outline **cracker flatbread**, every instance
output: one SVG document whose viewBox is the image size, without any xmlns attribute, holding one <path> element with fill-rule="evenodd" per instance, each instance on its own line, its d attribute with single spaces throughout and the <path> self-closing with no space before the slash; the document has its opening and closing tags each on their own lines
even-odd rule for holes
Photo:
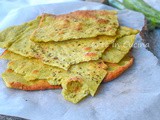
<svg viewBox="0 0 160 120">
<path fill-rule="evenodd" d="M 99 35 L 105 35 L 112 36 L 116 35 L 116 31 L 117 31 L 119 25 L 117 17 L 117 13 L 116 11 L 100 10 L 80 10 L 82 11 L 77 11 L 66 14 L 60 15 L 51 15 L 47 14 L 43 15 L 43 16 L 39 24 L 39 25 L 38 29 L 35 30 L 31 38 L 33 41 L 40 42 L 59 41 L 63 41 L 73 39 L 86 38 L 95 37 Z"/>
<path fill-rule="evenodd" d="M 73 70 L 73 74 L 68 74 L 67 78 L 62 78 L 64 79 L 61 84 L 62 84 L 63 90 L 62 89 L 62 94 L 66 100 L 76 103 L 83 99 L 85 97 L 89 95 L 89 94 L 94 95 L 98 87 L 101 82 L 101 80 L 99 80 L 97 81 L 97 76 L 96 72 L 97 72 L 99 76 L 98 79 L 100 76 L 102 80 L 103 79 L 103 82 L 108 82 L 118 77 L 119 76 L 133 64 L 133 57 L 131 57 L 128 55 L 122 59 L 118 64 L 109 63 L 105 63 L 107 64 L 107 66 L 102 62 L 97 66 L 92 65 L 88 68 L 87 66 L 86 68 L 84 63 L 82 66 L 76 66 Z M 61 87 L 56 85 L 50 85 L 55 83 L 53 80 L 49 82 L 46 82 L 49 80 L 43 79 L 45 80 L 40 80 L 26 81 L 28 80 L 24 79 L 24 76 L 13 72 L 14 71 L 10 69 L 3 73 L 2 77 L 8 87 L 13 88 L 25 90 L 33 90 L 52 89 L 57 89 Z M 18 59 L 22 61 L 22 59 L 20 59 L 25 57 L 23 57 L 18 55 L 16 55 L 20 57 L 15 57 L 14 53 L 9 53 L 9 51 L 5 51 L 1 57 L 6 59 L 8 58 L 9 60 L 13 59 L 19 63 L 20 64 L 22 64 L 18 60 Z M 103 78 L 102 76 L 106 74 L 107 73 L 103 74 L 105 71 L 103 71 L 99 68 L 107 69 L 108 74 L 106 75 L 104 79 Z M 86 73 L 85 77 L 85 81 L 84 78 L 80 75 L 83 74 L 84 76 L 83 72 Z M 95 67 L 96 69 L 96 71 L 92 71 Z M 97 71 L 101 70 L 101 74 Z M 83 70 L 79 70 L 81 69 L 79 67 L 83 68 Z M 18 67 L 18 64 L 15 65 Z M 35 66 L 34 63 L 33 66 Z M 89 78 L 92 77 L 92 79 Z M 78 71 L 78 75 L 77 73 Z"/>
<path fill-rule="evenodd" d="M 117 39 L 115 43 L 106 49 L 104 53 L 103 54 L 102 58 L 105 62 L 114 63 L 119 63 L 122 58 L 129 52 L 132 47 L 132 46 L 134 43 L 136 35 L 128 35 L 130 36 L 125 36 Z"/>
<path fill-rule="evenodd" d="M 108 70 L 108 72 L 104 80 L 102 81 L 104 82 L 108 82 L 113 80 L 118 77 L 124 72 L 131 66 L 132 66 L 134 59 L 131 55 L 127 55 L 118 63 L 106 63 L 108 67 L 107 72 Z"/>
<path fill-rule="evenodd" d="M 10 45 L 7 49 L 13 52 L 21 55 L 27 57 L 31 57 L 39 59 L 44 63 L 48 65 L 54 66 L 65 69 L 66 70 L 73 64 L 79 64 L 77 63 L 93 60 L 98 60 L 102 55 L 102 54 L 108 46 L 114 42 L 116 38 L 116 36 L 112 37 L 104 36 L 98 36 L 94 38 L 83 39 L 77 40 L 72 40 L 60 42 L 40 43 L 36 43 L 30 40 L 30 36 L 32 32 L 36 29 L 40 19 L 40 17 L 37 18 L 37 19 L 22 25 L 13 27 L 10 29 L 5 30 L 0 33 L 0 35 L 4 32 L 9 35 L 10 35 L 10 32 L 15 32 L 15 34 L 19 34 L 18 37 L 16 36 L 7 36 L 2 39 L 0 39 L 1 43 L 0 42 L 0 47 L 4 48 L 7 46 L 4 44 L 8 44 L 11 42 L 5 39 L 6 38 L 10 37 L 13 43 L 11 44 Z M 23 26 L 27 28 L 21 32 L 14 30 L 11 29 L 13 29 L 17 29 Z M 26 27 L 26 24 L 27 24 L 28 27 Z"/>
<path fill-rule="evenodd" d="M 28 81 L 25 80 L 22 75 L 16 73 L 12 70 L 11 69 L 7 69 L 2 75 L 2 77 L 7 87 L 11 88 L 24 90 L 31 91 L 38 90 L 53 89 L 60 89 L 61 87 L 62 86 L 56 85 L 51 85 L 45 80 Z"/>
<path fill-rule="evenodd" d="M 59 85 L 61 84 L 63 88 L 62 92 L 64 97 L 68 100 L 72 102 L 77 102 L 84 98 L 86 95 L 90 94 L 94 96 L 100 84 L 108 72 L 106 71 L 107 67 L 105 63 L 104 62 L 100 60 L 81 63 L 71 66 L 71 68 L 67 71 L 65 71 L 59 68 L 46 65 L 42 63 L 36 59 L 30 59 L 8 51 L 6 51 L 2 54 L 1 58 L 7 59 L 11 60 L 8 65 L 8 69 L 11 69 L 15 71 L 15 73 L 23 75 L 23 79 L 25 79 L 27 83 L 28 78 L 32 78 L 36 79 L 31 81 L 34 81 L 38 79 L 42 79 L 42 78 L 49 82 L 49 84 L 54 85 Z M 77 83 L 78 85 L 80 80 L 82 85 L 83 86 L 80 86 L 78 91 L 75 91 L 74 89 L 78 89 L 78 87 L 76 87 Z M 70 91 L 72 87 L 73 88 L 72 92 Z M 71 84 L 76 84 L 75 86 Z"/>
</svg>

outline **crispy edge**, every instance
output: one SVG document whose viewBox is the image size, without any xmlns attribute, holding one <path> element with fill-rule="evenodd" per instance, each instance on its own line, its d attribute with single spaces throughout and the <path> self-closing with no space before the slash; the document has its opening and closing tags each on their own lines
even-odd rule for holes
<svg viewBox="0 0 160 120">
<path fill-rule="evenodd" d="M 18 89 L 30 91 L 38 90 L 53 89 L 58 89 L 63 88 L 59 85 L 50 85 L 47 81 L 43 80 L 39 80 L 35 85 L 30 86 L 17 82 L 6 83 L 7 87 Z M 118 77 L 124 72 L 131 66 L 132 66 L 134 59 L 132 56 L 130 60 L 125 66 L 118 67 L 120 68 L 115 71 L 111 72 L 110 72 L 107 74 L 103 81 L 104 82 L 108 82 L 113 80 Z M 113 65 L 115 64 L 113 63 L 108 63 Z"/>
<path fill-rule="evenodd" d="M 0 55 L 0 59 L 4 57 L 3 56 L 9 52 L 10 51 L 6 50 Z"/>
<path fill-rule="evenodd" d="M 8 87 L 16 89 L 19 89 L 29 91 L 43 90 L 52 89 L 59 89 L 62 87 L 57 85 L 53 86 L 55 85 L 51 85 L 46 81 L 42 80 L 38 80 L 40 81 L 34 85 L 30 86 L 22 84 L 23 83 L 15 82 L 7 83 L 8 85 Z"/>
<path fill-rule="evenodd" d="M 118 13 L 114 10 L 76 10 L 78 11 L 71 12 L 67 14 L 59 15 L 59 17 L 65 17 L 63 16 L 67 17 L 65 16 L 70 15 L 74 17 L 76 16 L 80 16 L 84 18 L 92 18 L 96 19 L 96 14 L 103 15 L 115 15 Z"/>
<path fill-rule="evenodd" d="M 39 80 L 39 82 L 34 85 L 30 86 L 22 84 L 23 83 L 16 82 L 6 83 L 7 85 L 7 87 L 11 88 L 24 90 L 29 91 L 43 90 L 52 89 L 60 89 L 61 87 L 62 86 L 54 85 L 56 86 L 51 85 L 47 82 L 46 82 L 43 80 Z"/>
<path fill-rule="evenodd" d="M 7 87 L 11 88 L 24 90 L 29 91 L 41 90 L 52 89 L 58 89 L 63 88 L 59 85 L 51 85 L 47 82 L 49 81 L 43 80 L 38 80 L 36 83 L 36 84 L 30 86 L 23 84 L 19 82 L 5 82 Z M 12 72 L 14 70 L 9 70 L 11 69 L 7 70 L 8 72 Z"/>
<path fill-rule="evenodd" d="M 40 23 L 40 25 L 41 25 L 46 16 L 50 16 L 57 19 L 63 19 L 64 21 L 64 19 L 69 17 L 72 18 L 76 18 L 76 16 L 79 16 L 85 18 L 90 18 L 97 19 L 96 14 L 103 15 L 117 15 L 117 11 L 115 10 L 78 10 L 76 11 L 64 14 L 57 15 L 49 14 L 46 13 L 40 16 L 42 16 Z"/>
<path fill-rule="evenodd" d="M 124 66 L 118 67 L 120 68 L 112 72 L 108 72 L 108 73 L 104 79 L 103 82 L 108 82 L 113 80 L 118 77 L 124 72 L 131 66 L 132 66 L 134 59 L 132 56 L 130 60 L 131 61 L 127 62 L 129 63 Z M 117 65 L 114 63 L 110 63 L 108 64 Z"/>
<path fill-rule="evenodd" d="M 53 89 L 58 89 L 63 88 L 59 85 L 57 85 L 53 86 L 55 85 L 50 85 L 47 81 L 43 80 L 39 80 L 39 82 L 34 85 L 30 86 L 25 85 L 18 82 L 17 83 L 13 82 L 11 83 L 7 83 L 7 86 L 11 88 L 26 90 L 30 91 L 34 90 L 38 90 Z M 118 77 L 124 72 L 131 66 L 132 66 L 134 59 L 132 56 L 130 60 L 125 66 L 118 67 L 120 68 L 118 69 L 117 70 L 112 72 L 108 72 L 108 73 L 104 79 L 103 82 L 108 82 L 113 80 Z M 10 51 L 5 50 L 0 57 L 6 54 L 8 54 L 6 53 Z M 116 63 L 110 63 L 108 64 L 116 65 Z"/>
<path fill-rule="evenodd" d="M 71 13 L 57 15 L 49 14 L 46 13 L 41 15 L 41 19 L 37 28 L 37 29 L 34 30 L 30 37 L 30 39 L 34 41 L 33 39 L 35 35 L 41 26 L 46 16 L 50 16 L 59 20 L 63 19 L 63 20 L 69 17 L 73 19 L 77 18 L 76 17 L 76 16 L 80 16 L 84 18 L 90 18 L 97 19 L 96 13 L 97 15 L 97 13 L 101 15 L 117 15 L 117 11 L 113 10 L 76 10 L 78 11 L 70 12 Z M 103 24 L 108 23 L 108 20 L 104 20 L 100 19 L 98 21 L 101 25 L 101 23 Z M 118 25 L 119 27 L 119 24 Z"/>
</svg>

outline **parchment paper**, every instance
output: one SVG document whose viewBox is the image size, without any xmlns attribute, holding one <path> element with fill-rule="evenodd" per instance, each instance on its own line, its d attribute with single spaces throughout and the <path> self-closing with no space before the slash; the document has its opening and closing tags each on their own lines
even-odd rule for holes
<svg viewBox="0 0 160 120">
<path fill-rule="evenodd" d="M 144 47 L 144 45 L 141 41 L 139 34 L 137 37 L 136 44 L 132 52 L 135 58 L 135 62 L 133 66 L 126 72 L 122 76 L 111 82 L 103 84 L 99 87 L 98 94 L 94 97 L 88 97 L 84 100 L 78 104 L 74 104 L 64 100 L 61 94 L 61 90 L 54 90 L 40 91 L 30 92 L 17 90 L 6 88 L 2 80 L 0 78 L 0 114 L 4 114 L 17 116 L 22 117 L 29 119 L 40 120 L 159 120 L 160 116 L 160 66 L 158 65 L 158 61 L 156 57 Z M 37 16 L 45 12 L 47 13 L 60 14 L 69 12 L 77 10 L 92 9 L 111 9 L 113 8 L 100 4 L 96 3 L 82 2 L 71 2 L 69 3 L 61 3 L 42 5 L 23 8 L 16 11 L 10 12 L 6 17 L 0 24 L 0 29 L 2 30 L 7 27 L 13 25 L 17 25 L 22 23 L 33 19 Z M 119 20 L 121 24 L 127 26 L 142 30 L 144 17 L 142 14 L 130 11 L 124 10 L 126 11 L 119 11 Z M 1 73 L 5 70 L 7 61 L 1 60 L 0 63 L 0 71 Z M 141 47 L 137 47 L 137 45 L 141 45 Z"/>
</svg>

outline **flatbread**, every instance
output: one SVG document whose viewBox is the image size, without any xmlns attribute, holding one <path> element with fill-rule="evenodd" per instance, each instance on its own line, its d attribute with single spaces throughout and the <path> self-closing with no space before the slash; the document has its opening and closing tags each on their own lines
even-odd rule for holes
<svg viewBox="0 0 160 120">
<path fill-rule="evenodd" d="M 51 82 L 52 85 L 59 85 L 61 84 L 61 80 L 65 75 L 67 71 L 64 70 L 56 67 L 49 66 L 44 64 L 39 60 L 31 58 L 27 58 L 20 55 L 14 53 L 7 50 L 6 49 L 0 57 L 1 59 L 5 59 L 11 61 L 8 64 L 8 69 L 12 69 L 16 73 L 23 75 L 25 80 L 27 81 L 31 81 L 39 79 L 43 79 L 48 81 Z"/>
<path fill-rule="evenodd" d="M 107 74 L 104 80 L 103 81 L 103 82 L 107 82 L 112 80 L 118 77 L 119 76 L 130 67 L 133 63 L 134 59 L 131 54 L 127 54 L 119 63 L 105 63 L 107 64 L 106 68 L 108 73 Z M 25 58 L 17 54 L 15 54 L 9 51 L 5 50 L 1 56 L 0 55 L 0 59 L 14 60 L 18 60 L 23 58 Z M 36 79 L 38 79 L 37 77 Z"/>
<path fill-rule="evenodd" d="M 67 71 L 65 71 L 59 68 L 46 65 L 35 59 L 30 59 L 8 51 L 5 51 L 1 56 L 1 58 L 11 60 L 8 65 L 8 69 L 11 69 L 15 71 L 15 73 L 20 74 L 24 76 L 23 78 L 27 80 L 25 81 L 29 80 L 26 78 L 34 78 L 35 80 L 39 79 L 43 79 L 42 78 L 49 82 L 49 84 L 54 85 L 59 85 L 61 84 L 63 88 L 62 92 L 64 96 L 66 99 L 74 102 L 76 101 L 77 102 L 87 95 L 90 94 L 93 96 L 94 96 L 100 84 L 106 75 L 107 73 L 106 68 L 107 70 L 107 65 L 100 60 L 81 63 L 71 66 L 71 68 Z M 73 80 L 76 85 L 79 81 L 80 80 L 82 84 L 82 85 L 79 92 L 77 94 L 77 91 L 73 93 L 67 91 L 71 89 L 68 86 L 68 84 Z M 85 92 L 87 89 L 87 92 L 84 93 L 83 85 L 85 89 Z M 74 97 L 72 96 L 74 93 Z M 87 93 L 89 94 L 84 94 Z"/>
<path fill-rule="evenodd" d="M 117 39 L 122 37 L 131 35 L 135 35 L 139 33 L 139 30 L 138 30 L 124 26 L 120 26 L 116 34 L 117 38 Z"/>
<path fill-rule="evenodd" d="M 106 63 L 108 67 L 107 70 L 108 72 L 106 76 L 103 81 L 104 82 L 108 82 L 113 80 L 118 77 L 124 72 L 133 64 L 134 58 L 130 55 L 126 55 L 118 64 L 112 63 Z M 23 85 L 24 87 L 23 83 L 24 82 L 16 82 L 11 84 L 11 81 L 10 83 L 8 82 L 5 84 L 9 87 L 13 88 L 17 88 L 17 89 L 22 88 Z M 2 56 L 1 54 L 1 58 L 7 58 L 8 56 L 8 60 L 11 60 L 11 58 L 13 59 L 14 57 L 13 56 L 9 57 L 9 55 L 14 55 L 12 54 L 8 54 L 9 51 L 5 51 L 3 54 Z M 23 89 L 24 90 L 37 90 L 32 88 L 37 88 L 35 87 L 27 87 L 27 89 L 26 88 L 25 86 Z M 8 75 L 9 71 L 13 72 L 13 70 L 6 70 L 6 71 Z M 42 80 L 45 81 L 47 80 Z M 19 56 L 18 54 L 17 56 Z M 15 72 L 14 74 L 16 74 Z"/>
<path fill-rule="evenodd" d="M 106 49 L 102 56 L 102 58 L 105 62 L 114 63 L 119 63 L 122 59 L 129 51 L 132 47 L 132 46 L 134 43 L 136 35 L 137 34 L 139 33 L 139 30 L 137 30 L 123 26 L 120 26 L 118 31 L 117 32 L 117 38 L 115 42 Z"/>
<path fill-rule="evenodd" d="M 102 70 L 101 71 L 99 74 L 104 73 L 107 68 L 107 66 L 100 60 L 96 61 L 92 61 L 78 64 L 71 66 L 71 68 L 67 71 L 64 70 L 56 67 L 49 66 L 44 64 L 40 61 L 36 59 L 30 59 L 19 55 L 12 52 L 6 50 L 0 57 L 2 59 L 6 59 L 11 61 L 8 64 L 8 69 L 11 69 L 15 71 L 16 73 L 24 75 L 24 78 L 27 80 L 45 79 L 49 80 L 49 81 L 52 85 L 56 85 L 60 84 L 60 81 L 66 77 L 64 76 L 71 77 L 75 77 L 76 75 L 81 76 L 85 76 L 85 79 L 91 79 L 91 78 L 93 76 L 94 78 L 94 75 L 99 75 L 97 74 L 99 73 L 94 74 L 92 73 L 98 70 Z M 90 74 L 92 74 L 93 75 L 91 76 L 87 76 Z M 66 78 L 69 79 L 71 78 Z M 58 84 L 53 84 L 56 83 Z M 89 78 L 87 77 L 91 77 Z M 99 66 L 100 65 L 102 66 Z M 55 82 L 56 81 L 58 82 Z"/>
<path fill-rule="evenodd" d="M 62 42 L 39 43 L 35 43 L 30 40 L 30 36 L 32 32 L 36 29 L 41 18 L 42 17 L 38 17 L 37 19 L 19 26 L 12 27 L 12 29 L 9 29 L 5 30 L 5 33 L 9 35 L 13 35 L 10 33 L 12 33 L 16 34 L 11 37 L 12 36 L 7 36 L 3 37 L 0 41 L 3 41 L 0 43 L 0 47 L 5 48 L 7 43 L 11 46 L 8 49 L 11 51 L 26 57 L 32 57 L 40 59 L 42 62 L 48 65 L 54 66 L 65 69 L 66 70 L 71 66 L 69 65 L 75 64 L 86 61 L 94 60 L 98 60 L 102 55 L 106 48 L 115 41 L 116 37 L 118 37 L 133 33 L 135 32 L 135 30 L 128 28 L 124 27 L 120 27 L 120 30 L 118 30 L 118 35 L 113 37 L 103 36 L 99 36 L 95 38 L 84 39 L 78 40 L 73 40 Z M 14 30 L 20 28 L 18 27 L 26 28 L 22 33 L 18 31 Z M 4 39 L 9 37 L 11 39 L 11 44 L 8 40 L 4 40 Z M 104 60 L 108 62 L 108 61 L 105 56 L 105 52 L 103 55 Z M 18 33 L 18 37 L 16 36 Z"/>
<path fill-rule="evenodd" d="M 19 34 L 19 31 L 15 31 L 19 36 L 18 38 L 14 36 L 13 36 L 15 40 L 15 41 L 8 49 L 8 50 L 26 57 L 31 57 L 39 59 L 44 63 L 48 65 L 54 66 L 65 69 L 66 70 L 73 64 L 79 64 L 77 63 L 93 60 L 98 60 L 102 55 L 102 54 L 108 46 L 114 42 L 116 38 L 116 36 L 112 37 L 104 36 L 99 36 L 95 38 L 91 38 L 78 40 L 73 40 L 61 42 L 40 43 L 35 43 L 29 39 L 32 32 L 36 29 L 39 22 L 39 16 L 37 19 L 32 21 L 27 24 L 28 26 L 23 32 L 23 34 Z M 13 32 L 13 30 L 11 29 L 16 29 L 18 27 L 26 26 L 26 23 L 22 25 L 13 27 L 7 31 L 5 32 L 8 33 Z M 4 40 L 6 37 L 4 39 L 0 41 L 3 41 L 3 44 L 0 45 L 3 49 L 3 45 L 10 43 L 6 39 L 6 44 Z"/>
<path fill-rule="evenodd" d="M 107 72 L 108 70 L 108 72 L 104 80 L 102 81 L 104 82 L 108 82 L 113 80 L 118 77 L 124 72 L 131 66 L 132 66 L 134 59 L 131 55 L 127 54 L 119 63 L 106 63 L 108 67 Z"/>
<path fill-rule="evenodd" d="M 8 69 L 3 73 L 2 72 L 2 77 L 7 87 L 11 88 L 24 90 L 31 91 L 38 90 L 53 89 L 58 89 L 62 87 L 57 85 L 56 86 L 52 85 L 51 85 L 45 80 L 28 81 L 25 80 L 22 75 L 16 73 L 12 70 Z"/>
<path fill-rule="evenodd" d="M 40 21 L 41 17 L 42 16 L 39 16 L 36 18 L 37 19 L 30 22 L 27 22 L 21 25 L 15 26 L 10 27 L 0 32 L 0 47 L 6 49 L 8 49 L 11 45 L 17 41 L 21 41 L 23 39 L 28 40 L 29 37 L 27 36 L 30 36 L 33 31 L 31 31 L 36 29 L 33 29 L 38 27 L 38 22 Z M 23 46 L 25 46 L 24 44 Z"/>
<path fill-rule="evenodd" d="M 130 36 L 125 36 L 117 39 L 116 42 L 111 45 L 111 46 L 106 49 L 102 56 L 102 58 L 105 62 L 114 63 L 119 63 L 122 58 L 127 54 L 132 47 L 132 46 L 134 43 L 136 35 L 128 35 Z"/>
<path fill-rule="evenodd" d="M 133 64 L 133 57 L 131 57 L 128 55 L 122 59 L 118 64 L 109 63 L 105 63 L 108 65 L 106 66 L 103 62 L 99 62 L 98 65 L 93 62 L 91 66 L 89 67 L 85 67 L 85 64 L 78 66 L 78 65 L 72 69 L 73 73 L 72 71 L 73 74 L 67 74 L 66 78 L 62 78 L 64 79 L 61 84 L 63 88 L 62 93 L 65 99 L 71 102 L 76 103 L 83 99 L 85 97 L 89 95 L 89 94 L 94 95 L 97 89 L 101 82 L 102 78 L 104 83 L 105 82 L 108 82 L 118 77 L 119 76 Z M 9 69 L 7 72 L 3 73 L 2 77 L 6 82 L 7 85 L 8 83 L 8 87 L 26 90 L 30 90 L 47 89 L 52 89 L 48 85 L 48 83 L 51 87 L 53 85 L 50 85 L 55 83 L 53 80 L 49 82 L 46 81 L 48 80 L 39 80 L 27 81 L 27 80 L 23 78 L 25 77 L 12 71 L 14 70 Z M 23 61 L 22 60 L 21 58 L 25 58 L 23 57 L 18 55 L 16 55 L 20 57 L 15 57 L 14 53 L 11 54 L 11 52 L 5 51 L 1 57 L 2 58 L 8 58 L 9 60 L 14 59 L 15 61 L 19 61 L 17 63 L 21 64 L 19 60 Z M 107 69 L 107 75 L 105 75 L 106 73 L 106 71 L 100 68 Z M 54 86 L 55 88 L 59 88 L 61 86 Z M 29 84 L 28 86 L 28 83 L 33 85 L 32 86 L 31 88 Z M 15 82 L 10 82 L 9 80 L 13 80 Z M 9 71 L 13 72 L 11 75 L 9 72 Z M 18 66 L 20 65 L 16 64 L 17 67 L 20 67 Z M 80 75 L 82 74 L 85 76 L 84 77 Z M 97 81 L 97 78 L 101 79 Z M 105 77 L 103 80 L 104 75 Z M 24 66 L 26 65 L 24 64 L 23 64 Z M 35 64 L 32 65 L 35 66 Z M 83 69 L 83 70 L 80 69 L 84 68 Z M 90 78 L 91 76 L 92 78 L 92 79 Z M 49 68 L 48 71 L 50 70 Z"/>
<path fill-rule="evenodd" d="M 118 28 L 119 24 L 118 25 L 117 13 L 116 11 L 100 10 L 80 10 L 82 11 L 77 11 L 66 14 L 60 15 L 51 15 L 47 14 L 43 15 L 43 16 L 39 24 L 39 25 L 38 29 L 36 29 L 31 38 L 33 41 L 40 42 L 59 41 L 63 41 L 73 39 L 88 38 L 95 37 L 99 35 L 105 35 L 112 36 L 116 35 L 116 32 Z"/>
<path fill-rule="evenodd" d="M 89 95 L 89 91 L 88 86 L 81 78 L 77 77 L 76 77 L 74 78 L 73 78 L 67 81 L 62 84 L 63 89 L 62 90 L 62 94 L 66 100 L 67 100 L 73 103 L 77 103 L 84 98 Z"/>
<path fill-rule="evenodd" d="M 0 47 L 3 48 L 7 49 L 8 48 L 18 39 L 19 35 L 23 34 L 23 33 L 28 26 L 28 23 L 24 23 L 26 24 L 23 24 L 23 26 L 16 27 L 12 26 L 14 27 L 10 27 L 6 29 L 1 32 L 0 33 Z M 19 32 L 16 32 L 17 31 Z"/>
<path fill-rule="evenodd" d="M 98 63 L 94 61 L 91 62 L 82 64 L 81 66 L 77 66 L 73 68 L 74 77 L 68 77 L 71 79 L 67 79 L 64 81 L 62 81 L 62 85 L 63 91 L 62 89 L 62 94 L 66 100 L 70 101 L 71 102 L 76 103 L 83 99 L 85 97 L 90 93 L 93 97 L 94 96 L 100 84 L 106 75 L 107 73 L 107 71 L 103 69 L 105 69 L 107 68 L 106 64 L 103 63 L 103 61 L 99 61 Z M 88 68 L 87 64 L 91 64 L 90 65 Z M 77 73 L 78 71 L 79 73 L 78 75 Z M 75 75 L 76 74 L 76 77 Z M 84 76 L 81 76 L 82 75 Z"/>
</svg>

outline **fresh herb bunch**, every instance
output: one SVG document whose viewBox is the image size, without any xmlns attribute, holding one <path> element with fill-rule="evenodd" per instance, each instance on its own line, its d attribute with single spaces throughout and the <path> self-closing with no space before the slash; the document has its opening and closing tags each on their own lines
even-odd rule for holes
<svg viewBox="0 0 160 120">
<path fill-rule="evenodd" d="M 121 2 L 117 0 L 107 0 L 107 2 L 106 3 L 121 10 L 123 9 L 127 9 L 125 8 L 140 12 L 144 14 L 147 20 L 147 27 L 151 30 L 156 28 L 160 28 L 160 11 L 157 10 L 153 8 L 145 2 L 142 0 L 123 0 L 123 2 Z"/>
</svg>

